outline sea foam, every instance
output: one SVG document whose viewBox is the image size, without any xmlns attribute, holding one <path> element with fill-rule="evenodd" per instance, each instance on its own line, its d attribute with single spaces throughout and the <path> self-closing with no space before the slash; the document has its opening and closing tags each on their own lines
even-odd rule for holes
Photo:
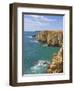
<svg viewBox="0 0 74 90">
<path fill-rule="evenodd" d="M 36 43 L 40 43 L 36 40 L 30 40 L 30 42 Z"/>
<path fill-rule="evenodd" d="M 32 36 L 27 36 L 27 38 L 32 38 Z"/>
<path fill-rule="evenodd" d="M 31 67 L 32 74 L 33 73 L 41 73 L 46 72 L 47 69 L 49 64 L 51 63 L 49 61 L 39 60 L 37 64 Z"/>
</svg>

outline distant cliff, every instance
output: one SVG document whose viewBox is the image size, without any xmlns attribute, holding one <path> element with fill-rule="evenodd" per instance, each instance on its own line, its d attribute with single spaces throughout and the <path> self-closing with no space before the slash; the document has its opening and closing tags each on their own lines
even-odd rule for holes
<svg viewBox="0 0 74 90">
<path fill-rule="evenodd" d="M 50 46 L 50 45 L 55 46 L 62 46 L 63 40 L 63 31 L 62 30 L 60 31 L 42 31 L 38 32 L 38 35 L 37 33 L 36 38 L 38 41 L 45 42 Z"/>
</svg>

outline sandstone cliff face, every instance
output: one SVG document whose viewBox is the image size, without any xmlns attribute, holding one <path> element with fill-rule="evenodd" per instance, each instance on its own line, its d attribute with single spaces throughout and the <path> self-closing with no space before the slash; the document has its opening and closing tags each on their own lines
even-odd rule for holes
<svg viewBox="0 0 74 90">
<path fill-rule="evenodd" d="M 48 35 L 47 31 L 42 31 L 44 32 L 39 32 L 36 37 L 38 41 L 45 42 L 47 41 L 47 33 Z"/>
<path fill-rule="evenodd" d="M 62 73 L 63 71 L 63 48 L 61 47 L 57 54 L 53 56 L 52 61 L 52 62 L 49 66 L 47 72 L 50 73 Z"/>
<path fill-rule="evenodd" d="M 38 41 L 45 42 L 50 46 L 50 45 L 55 46 L 56 45 L 57 46 L 61 46 L 63 42 L 63 32 L 61 31 L 42 31 L 38 33 L 36 37 Z"/>
<path fill-rule="evenodd" d="M 49 64 L 47 72 L 50 73 L 59 73 L 63 72 L 63 46 L 62 48 L 63 42 L 63 31 L 40 31 L 42 32 L 38 32 L 37 36 L 36 34 L 36 39 L 41 42 L 47 43 L 49 47 L 50 46 L 60 46 L 61 47 L 57 54 L 56 54 L 53 56 L 51 64 Z"/>
</svg>

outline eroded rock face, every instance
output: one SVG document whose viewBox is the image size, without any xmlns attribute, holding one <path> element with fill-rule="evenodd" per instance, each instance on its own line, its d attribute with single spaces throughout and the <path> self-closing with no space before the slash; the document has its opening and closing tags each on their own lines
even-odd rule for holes
<svg viewBox="0 0 74 90">
<path fill-rule="evenodd" d="M 47 41 L 47 31 L 42 31 L 44 32 L 39 32 L 36 37 L 38 41 L 45 42 Z"/>
<path fill-rule="evenodd" d="M 49 73 L 59 73 L 63 72 L 63 49 L 62 46 L 57 54 L 53 56 L 52 62 L 49 66 L 48 70 L 46 71 Z"/>
<path fill-rule="evenodd" d="M 36 34 L 36 39 L 41 42 L 44 42 L 48 44 L 48 46 L 60 46 L 61 47 L 57 54 L 54 55 L 52 59 L 52 61 L 49 65 L 47 71 L 49 73 L 59 73 L 63 72 L 63 45 L 62 47 L 63 43 L 63 31 L 59 30 L 61 31 L 44 31 L 38 32 L 37 36 Z"/>
<path fill-rule="evenodd" d="M 38 41 L 45 42 L 50 46 L 50 45 L 55 46 L 56 45 L 57 46 L 61 46 L 63 42 L 63 32 L 61 31 L 42 31 L 38 33 L 36 37 Z"/>
</svg>

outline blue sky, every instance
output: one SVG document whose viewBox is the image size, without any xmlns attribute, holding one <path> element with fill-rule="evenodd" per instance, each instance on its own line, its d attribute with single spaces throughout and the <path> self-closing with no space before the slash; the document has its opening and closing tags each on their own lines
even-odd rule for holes
<svg viewBox="0 0 74 90">
<path fill-rule="evenodd" d="M 34 15 L 24 14 L 24 30 L 27 31 L 36 31 L 49 30 L 63 30 L 63 16 L 57 15 Z"/>
</svg>

